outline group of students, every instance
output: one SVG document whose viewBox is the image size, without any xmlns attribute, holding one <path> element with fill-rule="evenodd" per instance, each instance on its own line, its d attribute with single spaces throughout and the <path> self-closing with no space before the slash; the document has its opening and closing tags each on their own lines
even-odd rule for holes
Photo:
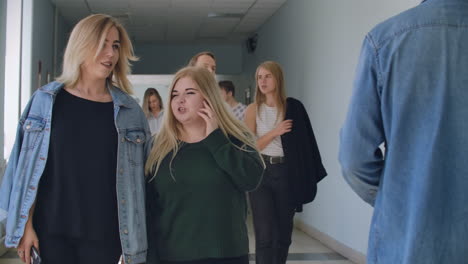
<svg viewBox="0 0 468 264">
<path fill-rule="evenodd" d="M 142 107 L 149 124 L 152 137 L 159 132 L 162 126 L 163 116 L 164 112 L 163 101 L 157 89 L 150 87 L 145 90 Z M 232 81 L 228 80 L 224 80 L 218 82 L 222 98 L 236 118 L 241 121 L 243 121 L 245 116 L 246 105 L 236 100 L 235 95 L 235 87 Z M 210 69 L 213 69 L 209 64 L 205 65 L 201 63 L 206 55 L 214 62 L 211 65 L 215 65 L 215 57 L 213 53 L 205 51 L 195 55 L 191 61 L 194 61 L 193 65 L 187 65 L 190 66 L 200 66 L 205 68 L 212 73 L 216 73 Z"/>
<path fill-rule="evenodd" d="M 196 264 L 200 263 L 248 264 L 248 238 L 246 224 L 246 192 L 248 192 L 253 216 L 256 241 L 256 262 L 260 264 L 285 263 L 291 241 L 294 213 L 302 211 L 302 205 L 315 199 L 317 182 L 326 176 L 309 119 L 303 105 L 296 99 L 286 98 L 283 73 L 278 63 L 269 61 L 263 63 L 256 69 L 256 101 L 246 108 L 245 123 L 236 117 L 225 102 L 214 74 L 216 67 L 214 55 L 202 54 L 193 58 L 189 65 L 176 73 L 169 90 L 170 96 L 163 109 L 163 101 L 155 89 L 147 91 L 142 109 L 130 95 L 132 91 L 127 75 L 130 70 L 130 62 L 138 59 L 133 53 L 132 44 L 124 28 L 110 15 L 96 14 L 84 18 L 74 27 L 65 51 L 62 74 L 57 80 L 38 89 L 33 95 L 20 118 L 15 142 L 0 189 L 0 220 L 6 223 L 6 247 L 16 247 L 19 257 L 26 263 L 30 263 L 31 247 L 38 248 L 44 264 L 67 263 L 162 263 Z M 150 128 L 154 126 L 160 128 L 153 136 Z"/>
</svg>

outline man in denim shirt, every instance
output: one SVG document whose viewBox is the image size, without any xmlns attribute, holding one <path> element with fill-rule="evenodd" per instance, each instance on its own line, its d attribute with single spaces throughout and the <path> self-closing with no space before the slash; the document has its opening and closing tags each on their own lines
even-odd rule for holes
<svg viewBox="0 0 468 264">
<path fill-rule="evenodd" d="M 367 263 L 410 264 L 468 263 L 468 257 L 468 163 L 468 54 L 468 0 L 427 0 L 416 7 L 387 20 L 374 28 L 365 38 L 357 71 L 354 92 L 346 120 L 341 132 L 340 161 L 346 181 L 361 198 L 375 208 L 371 225 Z M 380 150 L 383 143 L 385 154 Z"/>
</svg>

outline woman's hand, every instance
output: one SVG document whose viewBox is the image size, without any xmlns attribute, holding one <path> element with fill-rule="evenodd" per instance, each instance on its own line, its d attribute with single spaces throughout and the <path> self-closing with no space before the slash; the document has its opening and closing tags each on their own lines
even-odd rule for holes
<svg viewBox="0 0 468 264">
<path fill-rule="evenodd" d="M 207 102 L 205 99 L 203 102 L 203 108 L 200 109 L 198 113 L 205 121 L 206 123 L 206 137 L 219 127 L 217 118 L 211 107 Z"/>
<path fill-rule="evenodd" d="M 291 131 L 292 129 L 292 127 L 293 121 L 290 119 L 280 122 L 274 129 L 274 132 L 276 136 L 280 136 L 286 133 Z"/>
<path fill-rule="evenodd" d="M 31 247 L 34 246 L 39 252 L 39 243 L 37 235 L 30 221 L 29 220 L 26 224 L 24 234 L 18 245 L 17 251 L 20 258 L 24 263 L 29 264 L 31 263 Z"/>
</svg>

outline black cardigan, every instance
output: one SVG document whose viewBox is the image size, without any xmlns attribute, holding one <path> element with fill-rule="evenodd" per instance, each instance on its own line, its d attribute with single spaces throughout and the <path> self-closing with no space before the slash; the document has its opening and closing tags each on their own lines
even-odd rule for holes
<svg viewBox="0 0 468 264">
<path fill-rule="evenodd" d="M 287 98 L 285 119 L 293 119 L 293 124 L 292 131 L 281 136 L 281 139 L 289 175 L 291 193 L 297 212 L 302 212 L 302 206 L 314 200 L 317 192 L 317 183 L 325 177 L 327 173 L 322 163 L 321 158 L 317 144 L 308 115 L 303 105 L 299 100 L 292 98 Z"/>
</svg>

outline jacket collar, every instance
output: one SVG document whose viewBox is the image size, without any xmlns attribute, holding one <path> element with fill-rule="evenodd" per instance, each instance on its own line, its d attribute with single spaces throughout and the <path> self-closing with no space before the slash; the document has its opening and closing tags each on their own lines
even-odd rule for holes
<svg viewBox="0 0 468 264">
<path fill-rule="evenodd" d="M 114 86 L 109 82 L 108 81 L 107 86 L 112 97 L 114 104 L 115 105 L 128 108 L 132 108 L 134 104 L 131 104 L 130 96 L 124 92 L 120 89 Z M 42 91 L 50 94 L 54 96 L 63 88 L 64 88 L 64 84 L 59 82 L 54 81 L 38 89 Z"/>
<path fill-rule="evenodd" d="M 131 108 L 135 105 L 131 103 L 132 101 L 130 96 L 119 88 L 118 88 L 114 86 L 109 82 L 108 81 L 107 86 L 114 101 L 114 105 L 117 105 L 121 107 Z"/>
<path fill-rule="evenodd" d="M 54 81 L 52 82 L 47 84 L 39 88 L 39 90 L 50 94 L 55 96 L 58 92 L 59 91 L 65 86 L 63 85 L 65 84 Z"/>
</svg>

